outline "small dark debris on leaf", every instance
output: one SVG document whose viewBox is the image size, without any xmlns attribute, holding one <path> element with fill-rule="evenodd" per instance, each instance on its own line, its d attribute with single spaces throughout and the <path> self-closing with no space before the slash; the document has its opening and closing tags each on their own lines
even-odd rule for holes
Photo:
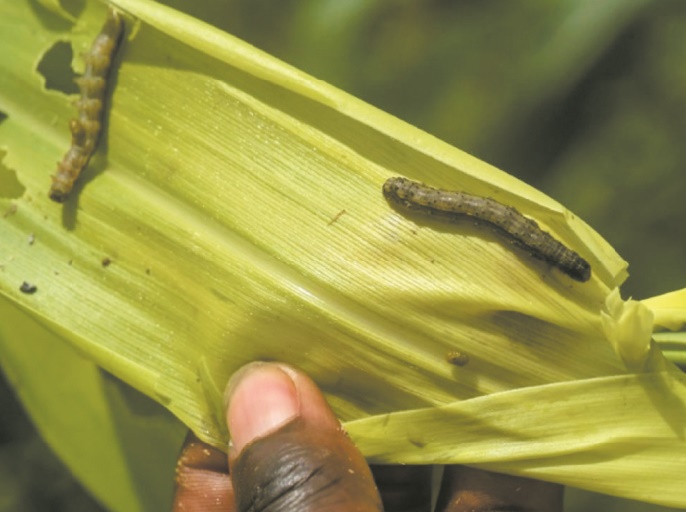
<svg viewBox="0 0 686 512">
<path fill-rule="evenodd" d="M 107 257 L 106 257 L 102 259 L 101 264 L 104 268 L 108 267 L 112 262 L 111 258 Z"/>
<path fill-rule="evenodd" d="M 340 217 L 347 213 L 345 209 L 344 209 L 340 211 L 326 224 L 329 226 L 337 222 Z"/>
<path fill-rule="evenodd" d="M 24 281 L 20 287 L 20 291 L 23 293 L 28 294 L 34 294 L 37 290 L 37 286 L 28 282 Z"/>
<path fill-rule="evenodd" d="M 457 351 L 449 351 L 446 355 L 447 362 L 456 366 L 464 366 L 468 363 L 470 359 L 468 355 L 462 353 Z"/>
</svg>

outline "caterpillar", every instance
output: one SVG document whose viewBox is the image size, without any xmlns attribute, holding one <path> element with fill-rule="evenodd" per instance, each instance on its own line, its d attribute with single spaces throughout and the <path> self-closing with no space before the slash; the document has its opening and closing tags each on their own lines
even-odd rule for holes
<svg viewBox="0 0 686 512">
<path fill-rule="evenodd" d="M 496 232 L 506 237 L 514 244 L 525 250 L 533 257 L 550 263 L 576 281 L 585 282 L 591 278 L 591 265 L 574 251 L 568 248 L 539 227 L 535 221 L 524 216 L 513 207 L 501 204 L 493 199 L 458 192 L 439 189 L 401 177 L 392 177 L 383 184 L 383 193 L 388 201 L 399 205 L 406 209 L 428 215 L 433 215 L 451 220 L 465 216 L 492 226 Z"/>
<path fill-rule="evenodd" d="M 51 199 L 59 203 L 66 201 L 81 171 L 85 168 L 96 148 L 101 131 L 103 110 L 107 85 L 107 80 L 113 57 L 120 42 L 124 26 L 121 16 L 111 8 L 101 31 L 96 37 L 89 52 L 83 55 L 85 70 L 82 76 L 76 80 L 81 95 L 76 104 L 78 111 L 78 118 L 72 119 L 69 124 L 72 137 L 70 148 L 58 164 L 57 171 L 52 177 L 52 183 L 49 193 Z"/>
</svg>

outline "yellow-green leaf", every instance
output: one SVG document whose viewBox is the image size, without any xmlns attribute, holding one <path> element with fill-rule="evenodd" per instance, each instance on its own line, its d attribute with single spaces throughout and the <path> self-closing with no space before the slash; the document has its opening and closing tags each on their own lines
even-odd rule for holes
<svg viewBox="0 0 686 512">
<path fill-rule="evenodd" d="M 469 463 L 650 501 L 686 507 L 678 480 L 666 478 L 656 494 L 662 458 L 686 453 L 681 430 L 686 396 L 679 373 L 651 343 L 652 319 L 649 306 L 622 301 L 616 288 L 626 276 L 626 264 L 596 232 L 555 201 L 510 176 L 195 19 L 148 0 L 112 0 L 127 16 L 128 35 L 117 58 L 106 129 L 99 150 L 65 206 L 48 201 L 49 176 L 69 144 L 67 121 L 74 114 L 67 94 L 46 89 L 35 65 L 54 42 L 70 38 L 78 49 L 86 48 L 105 18 L 105 5 L 89 0 L 75 27 L 55 29 L 47 22 L 55 13 L 35 8 L 27 1 L 0 2 L 0 48 L 16 48 L 15 57 L 0 63 L 0 140 L 5 153 L 0 183 L 19 183 L 1 200 L 0 293 L 100 366 L 159 402 L 206 441 L 223 447 L 228 439 L 221 417 L 221 392 L 232 371 L 253 359 L 277 359 L 301 367 L 317 381 L 365 454 L 382 463 Z M 401 175 L 446 188 L 492 197 L 516 208 L 592 263 L 592 280 L 580 284 L 486 229 L 463 223 L 452 226 L 408 217 L 390 207 L 380 192 L 386 178 Z M 454 349 L 470 356 L 466 367 L 451 366 L 445 356 Z M 620 425 L 627 417 L 627 397 L 642 421 Z M 504 428 L 490 414 L 490 407 L 510 413 Z M 628 441 L 611 442 L 613 435 L 595 436 L 599 424 Z M 34 295 L 19 292 L 24 280 L 38 287 Z M 468 424 L 473 445 L 463 445 Z"/>
</svg>

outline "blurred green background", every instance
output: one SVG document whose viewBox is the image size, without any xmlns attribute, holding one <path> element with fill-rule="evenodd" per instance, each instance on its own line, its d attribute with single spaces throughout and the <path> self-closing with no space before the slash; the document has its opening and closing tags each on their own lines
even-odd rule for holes
<svg viewBox="0 0 686 512">
<path fill-rule="evenodd" d="M 686 112 L 686 3 L 678 1 L 614 0 L 322 0 L 170 0 L 164 3 L 203 19 L 308 72 L 347 91 L 528 182 L 564 204 L 602 234 L 630 264 L 630 277 L 623 288 L 623 297 L 643 298 L 684 287 L 686 283 Z M 0 386 L 0 511 L 94 511 L 101 510 L 73 479 L 33 430 L 4 379 Z M 653 512 L 673 510 L 571 490 L 567 491 L 567 512 L 596 511 Z M 77 16 L 85 0 L 64 0 L 63 5 Z"/>
</svg>

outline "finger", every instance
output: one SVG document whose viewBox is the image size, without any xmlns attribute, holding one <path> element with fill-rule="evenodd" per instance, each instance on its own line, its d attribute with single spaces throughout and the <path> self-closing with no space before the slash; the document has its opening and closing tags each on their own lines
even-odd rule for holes
<svg viewBox="0 0 686 512">
<path fill-rule="evenodd" d="M 229 407 L 227 418 L 233 445 L 230 450 L 231 473 L 238 511 L 278 512 L 283 511 L 377 511 L 382 510 L 370 470 L 362 456 L 345 434 L 317 387 L 307 376 L 285 365 L 258 363 L 248 366 L 232 379 L 228 389 Z"/>
<path fill-rule="evenodd" d="M 431 508 L 431 490 L 432 466 L 416 466 L 376 465 L 371 467 L 374 478 L 383 502 L 384 510 L 398 512 L 429 512 Z"/>
<path fill-rule="evenodd" d="M 175 480 L 176 486 L 173 508 L 173 512 L 232 512 L 236 510 L 233 504 L 233 494 L 226 454 L 202 442 L 190 432 L 186 439 L 177 463 Z"/>
<path fill-rule="evenodd" d="M 436 510 L 442 512 L 517 512 L 521 511 L 532 512 L 562 512 L 563 500 L 563 486 L 542 481 L 496 473 L 463 466 L 448 466 L 445 470 L 441 491 L 439 496 Z"/>
</svg>

